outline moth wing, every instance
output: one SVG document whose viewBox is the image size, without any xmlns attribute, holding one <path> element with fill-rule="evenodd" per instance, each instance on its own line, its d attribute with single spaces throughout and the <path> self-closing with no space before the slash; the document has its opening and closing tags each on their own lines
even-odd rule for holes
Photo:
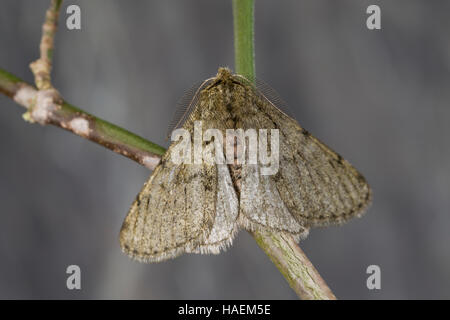
<svg viewBox="0 0 450 320">
<path fill-rule="evenodd" d="M 173 258 L 185 252 L 192 252 L 207 238 L 213 225 L 215 210 L 215 188 L 212 187 L 217 179 L 215 168 L 192 164 L 185 164 L 177 165 L 167 159 L 171 151 L 170 147 L 133 204 L 123 224 L 120 234 L 120 243 L 123 251 L 131 257 L 144 262 L 155 262 Z"/>
<path fill-rule="evenodd" d="M 259 230 L 267 228 L 277 231 L 284 231 L 302 238 L 306 237 L 308 233 L 308 229 L 305 224 L 296 220 L 285 204 L 280 194 L 277 189 L 276 183 L 269 175 L 261 175 L 261 167 L 257 164 L 244 164 L 241 169 L 241 180 L 240 209 L 239 224 L 244 228 L 248 230 Z"/>
<path fill-rule="evenodd" d="M 235 191 L 233 185 L 229 170 L 227 164 L 218 164 L 217 167 L 218 179 L 215 217 L 212 229 L 206 240 L 202 242 L 194 252 L 197 253 L 212 253 L 217 254 L 222 250 L 230 246 L 238 230 L 237 220 L 239 212 L 239 201 Z"/>
<path fill-rule="evenodd" d="M 194 252 L 197 253 L 210 253 L 217 254 L 222 250 L 230 246 L 238 230 L 239 203 L 239 199 L 236 193 L 228 165 L 225 162 L 221 164 L 215 164 L 217 175 L 215 211 L 215 215 L 213 225 L 210 233 L 206 239 L 200 244 Z M 222 137 L 227 128 L 228 113 L 226 105 L 222 99 L 222 94 L 217 87 L 200 95 L 199 96 L 199 105 L 191 114 L 187 119 L 185 125 L 187 127 L 193 127 L 196 120 L 202 120 L 202 128 L 203 136 L 208 129 L 216 129 L 221 133 Z M 218 150 L 214 147 L 215 153 L 220 152 L 224 159 L 223 149 Z M 208 142 L 203 141 L 203 150 L 207 149 Z"/>
<path fill-rule="evenodd" d="M 174 113 L 166 135 L 169 139 L 173 130 L 180 128 L 190 116 L 197 106 L 199 102 L 200 94 L 201 90 L 208 86 L 212 82 L 212 78 L 195 83 L 189 90 L 186 91 L 177 103 L 177 107 Z"/>
<path fill-rule="evenodd" d="M 268 212 L 265 206 L 268 200 L 259 200 L 253 204 L 247 200 L 258 196 L 257 188 L 267 189 L 266 194 L 274 193 L 279 199 L 269 200 L 274 201 L 282 200 L 283 206 L 290 214 L 300 225 L 307 227 L 342 223 L 355 216 L 361 215 L 371 201 L 371 191 L 364 177 L 347 161 L 305 130 L 293 119 L 279 109 L 259 90 L 255 89 L 254 93 L 258 96 L 249 108 L 255 109 L 246 111 L 249 116 L 241 118 L 244 128 L 252 128 L 279 129 L 279 168 L 276 174 L 267 176 L 255 174 L 256 170 L 247 165 L 245 169 L 251 174 L 243 173 L 242 182 L 244 186 L 241 196 L 241 212 L 245 217 L 254 222 L 267 225 L 268 218 Z"/>
<path fill-rule="evenodd" d="M 178 256 L 183 253 L 216 253 L 230 245 L 237 230 L 238 200 L 227 166 L 203 162 L 199 164 L 175 164 L 172 160 L 178 144 L 181 140 L 172 144 L 134 202 L 124 222 L 120 235 L 120 242 L 123 250 L 132 257 L 142 261 L 149 262 L 160 261 Z M 225 120 L 222 115 L 227 115 L 215 112 L 215 107 L 206 97 L 202 99 L 196 92 L 196 101 L 190 112 L 186 113 L 183 128 L 190 132 L 190 137 L 194 136 L 193 128 L 195 120 L 201 120 L 204 125 L 203 132 L 209 128 L 225 129 Z M 206 149 L 206 142 L 202 142 L 202 147 Z"/>
</svg>

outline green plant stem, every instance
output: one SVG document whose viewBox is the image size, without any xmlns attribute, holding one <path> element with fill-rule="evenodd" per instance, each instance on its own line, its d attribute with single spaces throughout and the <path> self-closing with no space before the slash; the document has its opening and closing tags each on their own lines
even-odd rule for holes
<svg viewBox="0 0 450 320">
<path fill-rule="evenodd" d="M 233 0 L 232 2 L 234 22 L 234 34 L 235 56 L 235 71 L 253 82 L 255 75 L 254 42 L 254 0 Z"/>
<path fill-rule="evenodd" d="M 308 300 L 317 299 L 323 300 L 336 298 L 307 257 L 290 235 L 284 233 L 265 231 L 267 232 L 254 231 L 249 233 L 251 233 L 262 250 L 266 253 L 288 282 L 291 287 L 297 294 L 302 299 Z M 254 43 L 254 0 L 233 0 L 234 31 L 235 39 L 235 72 L 244 76 L 253 82 L 255 78 Z"/>
</svg>

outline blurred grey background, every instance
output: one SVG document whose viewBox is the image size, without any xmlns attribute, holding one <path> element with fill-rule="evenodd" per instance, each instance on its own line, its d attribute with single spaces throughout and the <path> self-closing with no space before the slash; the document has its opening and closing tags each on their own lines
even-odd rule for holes
<svg viewBox="0 0 450 320">
<path fill-rule="evenodd" d="M 377 299 L 450 298 L 450 154 L 449 143 L 450 125 L 450 39 L 450 1 L 402 0 L 392 1 L 320 0 L 283 1 L 256 0 L 256 75 L 275 88 L 288 104 L 302 125 L 350 161 L 366 176 L 374 191 L 374 203 L 365 216 L 343 226 L 312 230 L 309 238 L 299 243 L 339 299 Z M 121 156 L 55 127 L 28 124 L 21 119 L 23 109 L 4 96 L 0 96 L 0 298 L 101 298 L 238 299 L 242 298 L 295 299 L 295 295 L 279 272 L 247 233 L 242 230 L 228 252 L 215 256 L 184 255 L 174 260 L 158 264 L 139 264 L 120 252 L 118 233 L 129 206 L 149 174 L 146 169 Z M 220 65 L 234 67 L 231 0 L 151 1 L 73 1 L 64 1 L 56 43 L 53 82 L 68 102 L 167 147 L 165 134 L 178 98 L 196 82 L 214 75 Z M 29 82 L 34 81 L 27 64 L 37 58 L 43 19 L 49 0 L 0 0 L 0 66 Z M 65 25 L 65 8 L 72 3 L 80 5 L 82 12 L 82 31 L 68 31 Z M 366 7 L 371 4 L 379 4 L 382 11 L 382 31 L 371 31 L 366 28 Z M 66 289 L 66 266 L 78 264 L 82 271 L 82 291 Z M 366 267 L 372 264 L 380 265 L 382 274 L 382 289 L 371 291 L 366 288 Z"/>
</svg>

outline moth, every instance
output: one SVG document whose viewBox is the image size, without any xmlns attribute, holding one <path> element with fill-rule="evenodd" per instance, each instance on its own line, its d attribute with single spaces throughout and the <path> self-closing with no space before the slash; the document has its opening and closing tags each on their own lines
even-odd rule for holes
<svg viewBox="0 0 450 320">
<path fill-rule="evenodd" d="M 210 127 L 224 132 L 228 129 L 276 129 L 279 133 L 279 168 L 274 175 L 262 175 L 262 164 L 174 163 L 171 159 L 181 140 L 172 143 L 131 206 L 120 231 L 120 243 L 122 250 L 132 258 L 145 262 L 156 262 L 176 257 L 183 253 L 211 253 L 216 254 L 230 246 L 239 228 L 250 230 L 266 230 L 289 233 L 297 239 L 306 237 L 309 228 L 340 224 L 363 213 L 371 201 L 371 191 L 365 179 L 351 164 L 304 129 L 292 118 L 278 108 L 279 99 L 268 86 L 256 84 L 226 68 L 219 68 L 216 77 L 206 80 L 194 89 L 192 94 L 187 100 L 187 110 L 183 111 L 178 125 L 194 136 L 194 123 L 201 120 L 203 133 Z M 211 141 L 202 141 L 202 147 L 207 148 Z"/>
</svg>

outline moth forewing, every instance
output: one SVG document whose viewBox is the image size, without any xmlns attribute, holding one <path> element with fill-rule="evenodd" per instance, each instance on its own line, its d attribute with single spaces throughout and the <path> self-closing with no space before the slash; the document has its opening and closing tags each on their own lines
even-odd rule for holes
<svg viewBox="0 0 450 320">
<path fill-rule="evenodd" d="M 189 117 L 192 112 L 195 108 L 198 102 L 200 92 L 204 88 L 210 83 L 213 78 L 210 78 L 203 81 L 197 83 L 188 90 L 184 94 L 181 99 L 177 103 L 177 107 L 175 111 L 171 122 L 168 128 L 167 135 L 165 136 L 170 137 L 173 131 L 181 127 L 183 124 Z"/>
<path fill-rule="evenodd" d="M 171 149 L 170 147 L 161 162 L 152 174 L 149 180 L 144 186 L 137 199 L 130 210 L 121 229 L 120 239 L 122 250 L 135 259 L 146 262 L 156 262 L 176 257 L 182 253 L 195 251 L 201 243 L 207 240 L 214 221 L 215 213 L 215 203 L 217 191 L 214 186 L 217 182 L 217 174 L 213 167 L 193 164 L 188 165 L 184 164 L 178 165 L 168 161 Z"/>
<path fill-rule="evenodd" d="M 283 202 L 287 205 L 293 216 L 302 224 L 308 226 L 323 226 L 331 224 L 340 224 L 355 216 L 361 215 L 371 201 L 371 191 L 363 176 L 347 161 L 301 127 L 296 121 L 278 108 L 266 95 L 261 93 L 255 86 L 254 90 L 259 98 L 254 100 L 259 112 L 254 119 L 243 118 L 250 125 L 256 122 L 263 126 L 273 126 L 279 129 L 280 135 L 280 157 L 279 172 L 271 178 L 275 183 Z M 282 99 L 276 98 L 279 102 Z"/>
</svg>

